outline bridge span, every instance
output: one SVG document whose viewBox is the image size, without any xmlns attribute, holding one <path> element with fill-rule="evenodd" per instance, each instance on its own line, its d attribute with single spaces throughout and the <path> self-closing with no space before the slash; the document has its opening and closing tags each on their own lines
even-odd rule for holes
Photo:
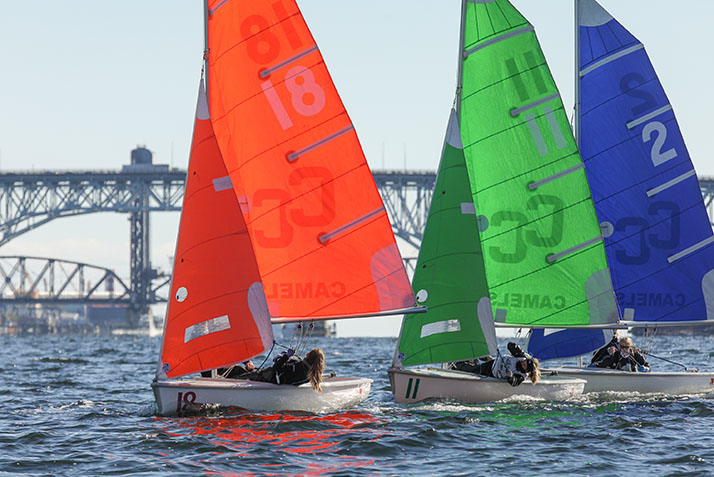
<svg viewBox="0 0 714 477">
<path fill-rule="evenodd" d="M 149 305 L 165 301 L 166 293 L 158 293 L 159 288 L 168 284 L 168 277 L 162 276 L 151 266 L 149 244 L 149 215 L 153 212 L 179 211 L 182 203 L 186 176 L 186 171 L 164 165 L 152 165 L 150 156 L 135 160 L 134 153 L 149 154 L 148 150 L 140 148 L 132 152 L 132 165 L 126 166 L 120 171 L 81 171 L 8 172 L 0 174 L 0 246 L 50 221 L 64 217 L 103 212 L 125 213 L 130 215 L 130 282 L 127 286 L 115 276 L 110 279 L 127 289 L 126 293 L 110 297 L 110 301 L 126 301 L 136 317 L 147 312 Z M 431 171 L 376 171 L 372 173 L 384 201 L 396 235 L 414 248 L 420 245 L 435 181 L 435 173 Z M 0 285 L 0 301 L 21 300 L 32 302 L 32 296 L 16 290 L 27 290 L 26 278 L 19 270 L 37 260 L 45 260 L 33 286 L 37 287 L 42 282 L 54 282 L 57 266 L 75 270 L 77 279 L 87 270 L 105 270 L 106 276 L 101 282 L 105 289 L 109 275 L 107 270 L 86 264 L 63 261 L 57 258 L 35 259 L 27 257 L 3 257 L 11 265 L 0 266 L 0 276 L 6 283 Z M 99 293 L 100 282 L 94 281 L 94 293 L 86 293 L 86 287 L 74 297 L 50 293 L 40 299 L 50 303 L 59 303 L 66 300 L 83 302 L 107 300 L 106 296 Z M 710 219 L 714 216 L 714 178 L 701 177 L 699 182 Z M 71 279 L 63 288 L 71 288 Z"/>
</svg>

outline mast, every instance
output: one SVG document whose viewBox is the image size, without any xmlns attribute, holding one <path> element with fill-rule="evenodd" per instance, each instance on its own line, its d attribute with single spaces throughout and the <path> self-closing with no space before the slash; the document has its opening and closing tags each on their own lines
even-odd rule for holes
<svg viewBox="0 0 714 477">
<path fill-rule="evenodd" d="M 460 103 L 461 97 L 463 80 L 462 76 L 463 72 L 464 48 L 465 23 L 466 7 L 466 0 L 462 0 L 462 4 L 460 22 L 460 33 L 458 49 L 459 53 L 457 67 L 457 79 L 456 102 L 456 108 L 457 118 L 460 124 L 460 113 L 461 107 Z"/>
<path fill-rule="evenodd" d="M 204 63 L 204 67 L 203 69 L 205 77 L 205 88 L 207 102 L 209 97 L 208 64 L 208 25 L 209 11 L 208 0 L 204 0 L 204 53 L 203 57 Z"/>
<path fill-rule="evenodd" d="M 574 103 L 574 134 L 577 148 L 580 150 L 580 85 L 580 59 L 579 12 L 580 0 L 574 0 L 574 14 L 575 18 L 574 25 L 575 25 L 574 30 L 575 66 L 574 64 L 575 72 L 575 87 L 574 92 L 575 96 Z"/>
</svg>

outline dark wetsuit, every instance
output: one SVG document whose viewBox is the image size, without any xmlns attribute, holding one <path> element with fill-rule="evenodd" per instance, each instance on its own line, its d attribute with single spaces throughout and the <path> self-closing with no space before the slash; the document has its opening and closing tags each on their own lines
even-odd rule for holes
<svg viewBox="0 0 714 477">
<path fill-rule="evenodd" d="M 617 336 L 613 336 L 612 340 L 606 345 L 595 352 L 591 360 L 591 365 L 597 365 L 597 363 L 605 359 L 610 357 L 610 356 L 607 350 L 611 347 L 615 347 L 616 350 L 619 350 L 619 344 Z"/>
<path fill-rule="evenodd" d="M 638 365 L 649 368 L 649 365 L 643 356 L 638 351 L 634 350 L 628 354 L 624 354 L 619 350 L 597 363 L 597 367 L 604 368 L 610 368 L 633 372 L 638 370 Z"/>
<path fill-rule="evenodd" d="M 512 386 L 518 386 L 525 380 L 526 374 L 520 371 L 516 366 L 519 361 L 527 360 L 528 355 L 516 344 L 510 341 L 507 346 L 512 355 L 503 357 L 499 355 L 496 359 L 492 359 L 483 363 L 479 363 L 472 361 L 461 361 L 453 364 L 453 368 L 459 370 L 495 378 L 504 379 L 509 382 Z"/>
<path fill-rule="evenodd" d="M 309 369 L 309 365 L 303 360 L 298 357 L 288 353 L 281 353 L 275 360 L 274 364 L 271 367 L 260 370 L 254 371 L 242 376 L 245 379 L 256 381 L 269 382 L 276 384 L 291 384 L 298 385 L 309 381 L 307 373 Z"/>
</svg>

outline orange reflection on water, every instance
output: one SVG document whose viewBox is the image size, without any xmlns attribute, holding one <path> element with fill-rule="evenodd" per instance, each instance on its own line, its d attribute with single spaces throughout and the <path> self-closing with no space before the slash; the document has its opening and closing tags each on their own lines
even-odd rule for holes
<svg viewBox="0 0 714 477">
<path fill-rule="evenodd" d="M 349 439 L 352 443 L 355 438 L 362 442 L 376 441 L 386 433 L 385 427 L 380 419 L 369 413 L 353 411 L 327 415 L 317 415 L 297 413 L 252 413 L 247 411 L 225 410 L 219 417 L 165 418 L 158 417 L 155 419 L 166 427 L 162 431 L 167 435 L 184 438 L 188 435 L 206 437 L 211 443 L 236 451 L 235 457 L 254 458 L 257 447 L 274 446 L 277 451 L 296 454 L 322 454 L 324 459 L 312 460 L 304 466 L 304 472 L 311 474 L 319 474 L 343 471 L 350 468 L 369 467 L 375 463 L 374 459 L 361 459 L 356 457 L 332 454 L 343 449 L 342 444 Z M 285 464 L 274 461 L 261 463 L 260 467 L 269 472 L 274 466 L 276 471 Z M 219 471 L 206 469 L 207 473 L 215 475 L 233 475 Z M 212 452 L 213 455 L 226 453 L 224 452 Z"/>
</svg>

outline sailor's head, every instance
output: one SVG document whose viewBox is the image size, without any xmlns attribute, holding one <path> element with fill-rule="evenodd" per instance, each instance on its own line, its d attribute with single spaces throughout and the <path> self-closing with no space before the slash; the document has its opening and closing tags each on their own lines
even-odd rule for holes
<svg viewBox="0 0 714 477">
<path fill-rule="evenodd" d="M 626 337 L 619 340 L 619 346 L 620 350 L 624 352 L 629 353 L 633 346 L 632 340 L 628 337 Z"/>
<path fill-rule="evenodd" d="M 540 376 L 539 368 L 539 363 L 538 359 L 534 358 L 527 358 L 517 362 L 516 367 L 519 371 L 523 373 L 528 375 L 528 376 L 534 384 L 539 380 Z"/>
<path fill-rule="evenodd" d="M 518 370 L 526 374 L 532 373 L 537 367 L 537 359 L 533 358 L 527 358 L 522 360 L 518 361 L 517 366 Z"/>
</svg>

